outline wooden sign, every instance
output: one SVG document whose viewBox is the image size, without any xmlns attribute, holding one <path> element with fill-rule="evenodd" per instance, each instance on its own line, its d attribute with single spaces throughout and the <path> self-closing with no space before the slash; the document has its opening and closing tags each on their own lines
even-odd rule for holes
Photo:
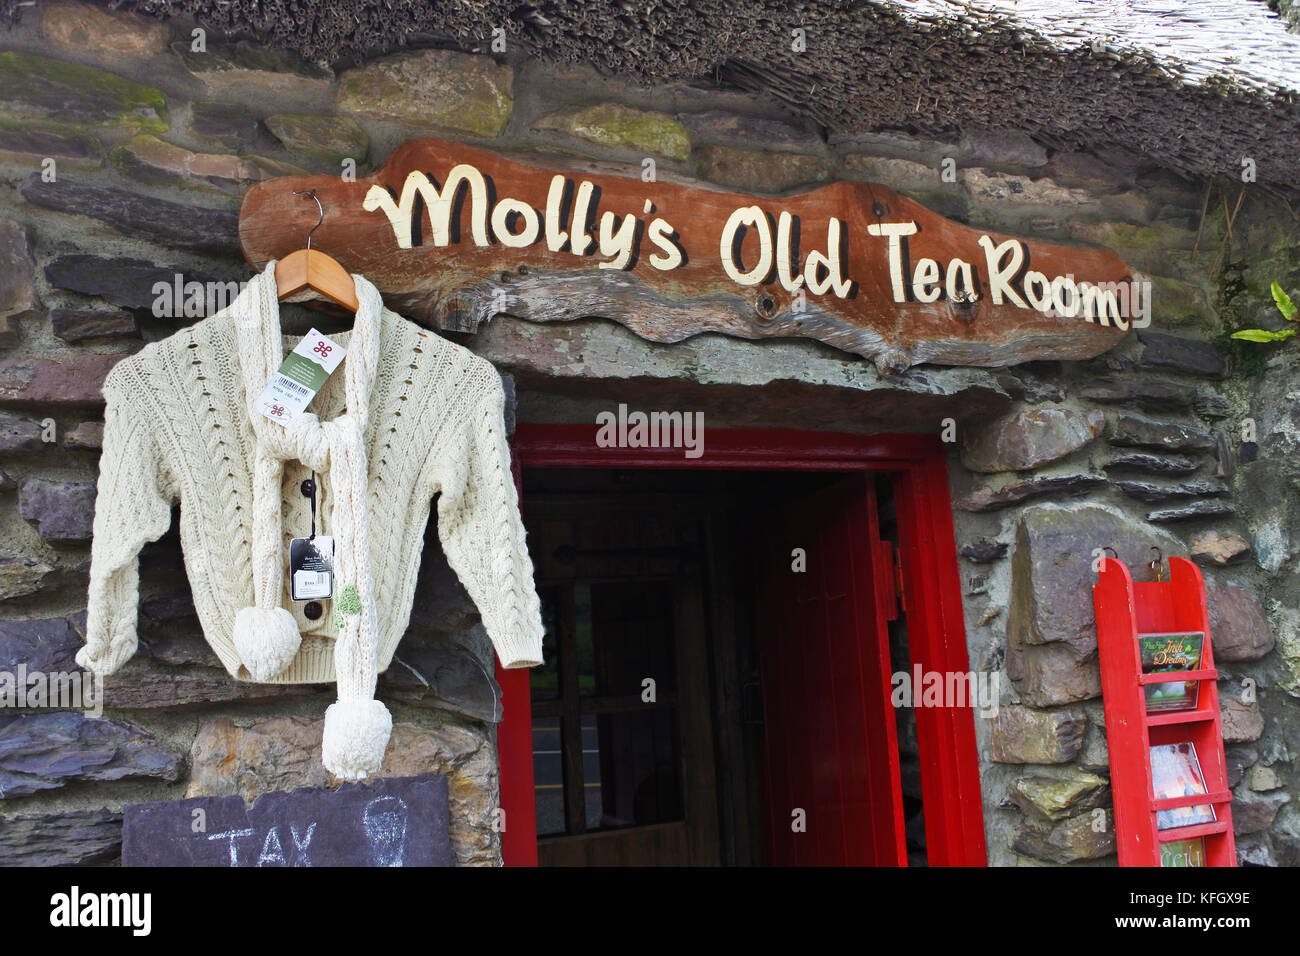
<svg viewBox="0 0 1300 956">
<path fill-rule="evenodd" d="M 283 177 L 259 183 L 246 194 L 240 216 L 240 239 L 245 256 L 256 269 L 301 247 L 319 215 L 316 205 L 293 190 L 315 189 L 326 211 L 312 244 L 375 283 L 393 310 L 438 328 L 471 332 L 498 313 L 546 323 L 598 316 L 620 322 L 647 340 L 672 343 L 709 330 L 747 338 L 806 336 L 876 360 L 881 369 L 899 370 L 918 363 L 999 366 L 1035 359 L 1087 359 L 1114 347 L 1126 332 L 1129 270 L 1112 251 L 1027 242 L 954 223 L 881 185 L 843 181 L 787 197 L 752 197 L 693 182 L 613 173 L 594 163 L 523 162 L 453 142 L 417 139 L 398 148 L 377 172 L 350 182 L 338 176 Z"/>
<path fill-rule="evenodd" d="M 317 787 L 264 793 L 247 810 L 240 796 L 205 797 L 131 805 L 124 808 L 122 861 L 125 866 L 289 867 L 360 866 L 451 866 L 447 777 L 429 774 L 415 777 L 375 779 L 371 784 L 346 784 L 335 790 Z"/>
</svg>

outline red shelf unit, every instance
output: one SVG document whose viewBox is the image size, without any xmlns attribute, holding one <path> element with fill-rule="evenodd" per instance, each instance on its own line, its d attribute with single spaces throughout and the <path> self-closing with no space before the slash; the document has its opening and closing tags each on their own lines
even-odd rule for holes
<svg viewBox="0 0 1300 956">
<path fill-rule="evenodd" d="M 1160 844 L 1203 836 L 1206 866 L 1235 866 L 1237 862 L 1218 701 L 1217 680 L 1202 577 L 1195 563 L 1179 557 L 1168 558 L 1169 581 L 1135 583 L 1125 563 L 1103 556 L 1099 578 L 1093 589 L 1119 862 L 1121 866 L 1160 866 Z M 1194 744 L 1208 794 L 1155 800 L 1149 747 L 1189 741 Z M 1201 668 L 1197 670 L 1142 674 L 1137 635 L 1175 632 L 1204 632 Z M 1155 682 L 1200 681 L 1196 709 L 1147 714 L 1145 687 Z M 1216 816 L 1215 822 L 1158 831 L 1157 810 L 1213 804 Z"/>
</svg>

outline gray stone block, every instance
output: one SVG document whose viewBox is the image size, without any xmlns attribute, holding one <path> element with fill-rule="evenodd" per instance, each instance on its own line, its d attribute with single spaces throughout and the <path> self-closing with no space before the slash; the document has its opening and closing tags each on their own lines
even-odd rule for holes
<svg viewBox="0 0 1300 956">
<path fill-rule="evenodd" d="M 77 712 L 51 711 L 0 715 L 0 800 L 64 787 L 70 783 L 84 781 L 113 781 L 127 778 L 142 777 L 176 781 L 184 771 L 183 756 L 155 743 L 149 734 L 133 726 L 106 718 L 91 718 Z"/>
</svg>

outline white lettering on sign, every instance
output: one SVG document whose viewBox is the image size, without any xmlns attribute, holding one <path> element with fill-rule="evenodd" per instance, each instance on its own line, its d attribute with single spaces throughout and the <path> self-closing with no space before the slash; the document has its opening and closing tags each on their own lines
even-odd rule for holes
<svg viewBox="0 0 1300 956">
<path fill-rule="evenodd" d="M 318 824 L 313 820 L 301 832 L 297 824 L 286 824 L 288 840 L 282 834 L 280 825 L 274 825 L 263 831 L 250 827 L 232 829 L 205 835 L 209 841 L 226 841 L 230 867 L 253 865 L 257 867 L 274 866 L 313 867 L 309 851 Z M 362 811 L 362 826 L 370 851 L 371 865 L 385 867 L 403 867 L 407 836 L 408 808 L 405 801 L 396 796 L 384 795 L 371 800 Z"/>
<path fill-rule="evenodd" d="M 509 196 L 497 198 L 490 179 L 470 162 L 453 165 L 441 186 L 420 169 L 407 173 L 398 197 L 391 188 L 376 183 L 367 190 L 362 205 L 366 212 L 382 212 L 391 224 L 398 249 L 410 249 L 427 241 L 437 248 L 460 242 L 462 228 L 474 246 L 525 249 L 542 241 L 551 253 L 567 252 L 578 257 L 597 255 L 599 270 L 632 270 L 640 261 L 638 250 L 643 234 L 655 249 L 646 257 L 651 268 L 664 272 L 681 268 L 689 261 L 684 240 L 669 220 L 659 215 L 645 223 L 636 210 L 600 209 L 601 193 L 595 182 L 553 175 L 540 208 L 527 199 Z M 916 221 L 868 223 L 866 236 L 887 240 L 883 250 L 894 303 L 973 302 L 985 295 L 994 303 L 1128 330 L 1127 312 L 1112 288 L 1029 269 L 1030 249 L 1024 241 L 979 236 L 984 268 L 957 256 L 946 261 L 908 254 L 907 239 L 920 233 Z M 746 287 L 777 283 L 787 292 L 854 298 L 857 284 L 846 271 L 848 243 L 863 239 L 848 233 L 839 217 L 827 218 L 825 247 L 808 249 L 799 265 L 800 222 L 789 210 L 752 204 L 733 209 L 715 239 L 720 263 L 729 280 Z M 646 198 L 642 210 L 648 217 L 656 206 Z"/>
<path fill-rule="evenodd" d="M 765 279 L 772 266 L 772 237 L 767 219 L 760 206 L 753 205 L 736 210 L 731 214 L 723 228 L 720 241 L 720 252 L 723 269 L 729 278 L 741 285 L 757 285 Z M 742 229 L 746 231 L 753 229 L 757 237 L 759 249 L 756 264 L 746 272 L 741 270 L 739 259 L 744 236 Z"/>
<path fill-rule="evenodd" d="M 407 831 L 408 812 L 406 802 L 395 796 L 380 796 L 369 802 L 363 813 L 363 825 L 372 851 L 372 865 L 383 867 L 402 867 Z"/>
<path fill-rule="evenodd" d="M 874 223 L 868 225 L 868 234 L 872 236 L 888 237 L 887 251 L 893 298 L 898 303 L 906 300 L 902 263 L 902 237 L 914 235 L 918 231 L 914 221 L 904 223 Z"/>
</svg>

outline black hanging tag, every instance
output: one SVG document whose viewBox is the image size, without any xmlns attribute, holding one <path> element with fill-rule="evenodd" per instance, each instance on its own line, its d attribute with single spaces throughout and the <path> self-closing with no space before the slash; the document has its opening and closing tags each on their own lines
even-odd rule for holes
<svg viewBox="0 0 1300 956">
<path fill-rule="evenodd" d="M 311 481 L 303 483 L 303 493 L 309 495 L 311 502 L 311 535 L 306 538 L 291 539 L 289 559 L 291 600 L 296 601 L 311 601 L 331 598 L 333 585 L 334 540 L 332 535 L 316 535 L 316 499 L 317 483 L 314 471 Z"/>
</svg>

